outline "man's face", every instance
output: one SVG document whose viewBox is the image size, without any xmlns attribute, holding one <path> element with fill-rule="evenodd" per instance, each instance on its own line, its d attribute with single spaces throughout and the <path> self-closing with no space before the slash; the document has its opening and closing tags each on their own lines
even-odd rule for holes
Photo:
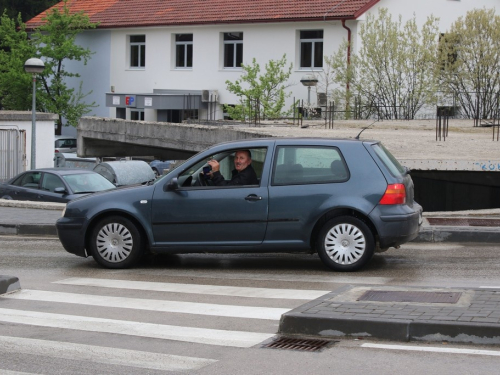
<svg viewBox="0 0 500 375">
<path fill-rule="evenodd" d="M 252 161 L 247 152 L 243 151 L 237 151 L 235 154 L 234 162 L 235 168 L 238 172 L 240 172 L 250 165 Z"/>
</svg>

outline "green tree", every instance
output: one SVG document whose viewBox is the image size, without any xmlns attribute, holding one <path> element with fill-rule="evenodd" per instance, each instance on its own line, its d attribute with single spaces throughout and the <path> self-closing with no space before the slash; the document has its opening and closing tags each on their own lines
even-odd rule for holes
<svg viewBox="0 0 500 375">
<path fill-rule="evenodd" d="M 475 9 L 467 13 L 465 17 L 458 18 L 452 25 L 449 31 L 443 35 L 440 41 L 440 76 L 442 84 L 455 95 L 467 117 L 477 119 L 495 118 L 500 104 L 499 100 L 500 90 L 500 16 L 495 14 L 495 9 Z"/>
<path fill-rule="evenodd" d="M 422 28 L 418 28 L 415 17 L 403 24 L 401 16 L 395 22 L 386 8 L 380 8 L 377 18 L 373 13 L 368 15 L 366 21 L 360 28 L 360 47 L 358 53 L 351 56 L 351 64 L 347 64 L 346 50 L 347 44 L 343 44 L 327 63 L 330 63 L 337 73 L 334 80 L 339 86 L 332 95 L 341 100 L 347 109 L 351 108 L 353 96 L 357 96 L 367 110 L 365 114 L 367 117 L 376 111 L 380 117 L 394 119 L 403 118 L 412 119 L 420 108 L 425 104 L 435 102 L 435 74 L 438 19 L 432 16 L 428 17 Z"/>
<path fill-rule="evenodd" d="M 24 72 L 24 62 L 35 55 L 35 48 L 29 44 L 27 33 L 21 19 L 20 15 L 16 18 L 10 19 L 5 11 L 0 19 L 0 107 L 6 110 L 26 110 L 31 108 L 31 99 L 32 89 L 31 76 Z"/>
<path fill-rule="evenodd" d="M 0 0 L 0 10 L 3 14 L 5 11 L 10 18 L 15 18 L 20 12 L 22 19 L 22 21 L 25 22 L 39 14 L 60 1 L 61 0 Z"/>
<path fill-rule="evenodd" d="M 64 63 L 67 60 L 82 61 L 85 66 L 93 53 L 90 49 L 81 47 L 75 43 L 76 36 L 84 30 L 96 28 L 97 24 L 89 22 L 89 16 L 82 12 L 72 13 L 67 4 L 68 0 L 64 0 L 62 9 L 54 8 L 47 12 L 42 25 L 37 28 L 31 36 L 31 40 L 37 49 L 37 57 L 42 58 L 46 66 L 41 78 L 43 89 L 38 99 L 46 111 L 55 113 L 59 115 L 56 134 L 60 134 L 60 130 L 65 117 L 68 125 L 76 126 L 80 117 L 90 112 L 96 106 L 95 102 L 88 104 L 84 103 L 83 99 L 92 92 L 84 94 L 81 89 L 81 82 L 78 90 L 68 87 L 67 82 L 69 78 L 79 78 L 80 74 L 66 71 Z"/>
<path fill-rule="evenodd" d="M 289 95 L 285 91 L 288 86 L 287 82 L 292 72 L 293 64 L 286 68 L 287 62 L 285 54 L 280 60 L 270 60 L 265 66 L 265 71 L 261 74 L 261 68 L 254 57 L 251 65 L 242 65 L 243 72 L 239 80 L 232 82 L 227 79 L 226 83 L 228 91 L 236 95 L 240 98 L 240 103 L 234 107 L 225 105 L 225 109 L 231 118 L 238 119 L 245 119 L 246 117 L 271 118 L 276 118 L 283 115 L 283 108 L 285 105 L 285 100 Z"/>
</svg>

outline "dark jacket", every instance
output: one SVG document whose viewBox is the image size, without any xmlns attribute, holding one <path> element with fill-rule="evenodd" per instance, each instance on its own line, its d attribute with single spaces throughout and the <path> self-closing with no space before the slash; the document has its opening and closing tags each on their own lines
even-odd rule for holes
<svg viewBox="0 0 500 375">
<path fill-rule="evenodd" d="M 219 171 L 214 172 L 213 175 L 212 180 L 215 185 L 220 186 L 243 185 L 258 185 L 259 183 L 256 173 L 251 165 L 250 165 L 240 172 L 239 173 L 236 169 L 232 171 L 232 176 L 231 180 L 225 180 Z"/>
</svg>

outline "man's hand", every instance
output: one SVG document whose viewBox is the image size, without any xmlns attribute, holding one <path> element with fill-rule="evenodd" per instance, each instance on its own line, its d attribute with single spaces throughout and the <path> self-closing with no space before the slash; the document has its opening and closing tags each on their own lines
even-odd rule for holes
<svg viewBox="0 0 500 375">
<path fill-rule="evenodd" d="M 218 160 L 212 159 L 208 161 L 208 163 L 211 167 L 212 168 L 212 172 L 216 172 L 219 171 L 220 167 Z"/>
</svg>

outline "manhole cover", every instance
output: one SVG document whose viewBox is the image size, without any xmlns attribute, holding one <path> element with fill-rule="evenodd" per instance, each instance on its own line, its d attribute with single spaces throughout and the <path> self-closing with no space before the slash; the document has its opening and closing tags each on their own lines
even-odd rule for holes
<svg viewBox="0 0 500 375">
<path fill-rule="evenodd" d="M 279 337 L 270 343 L 263 345 L 263 348 L 286 349 L 291 350 L 308 351 L 310 352 L 319 351 L 327 347 L 336 341 L 325 340 L 292 338 L 283 337 Z"/>
<path fill-rule="evenodd" d="M 457 303 L 462 293 L 460 292 L 432 292 L 410 291 L 368 291 L 358 298 L 358 301 L 396 302 L 410 302 L 433 303 L 448 303 L 452 304 Z"/>
<path fill-rule="evenodd" d="M 432 225 L 455 226 L 475 226 L 492 227 L 496 227 L 500 226 L 500 219 L 488 219 L 466 218 L 428 218 L 429 223 Z"/>
</svg>

